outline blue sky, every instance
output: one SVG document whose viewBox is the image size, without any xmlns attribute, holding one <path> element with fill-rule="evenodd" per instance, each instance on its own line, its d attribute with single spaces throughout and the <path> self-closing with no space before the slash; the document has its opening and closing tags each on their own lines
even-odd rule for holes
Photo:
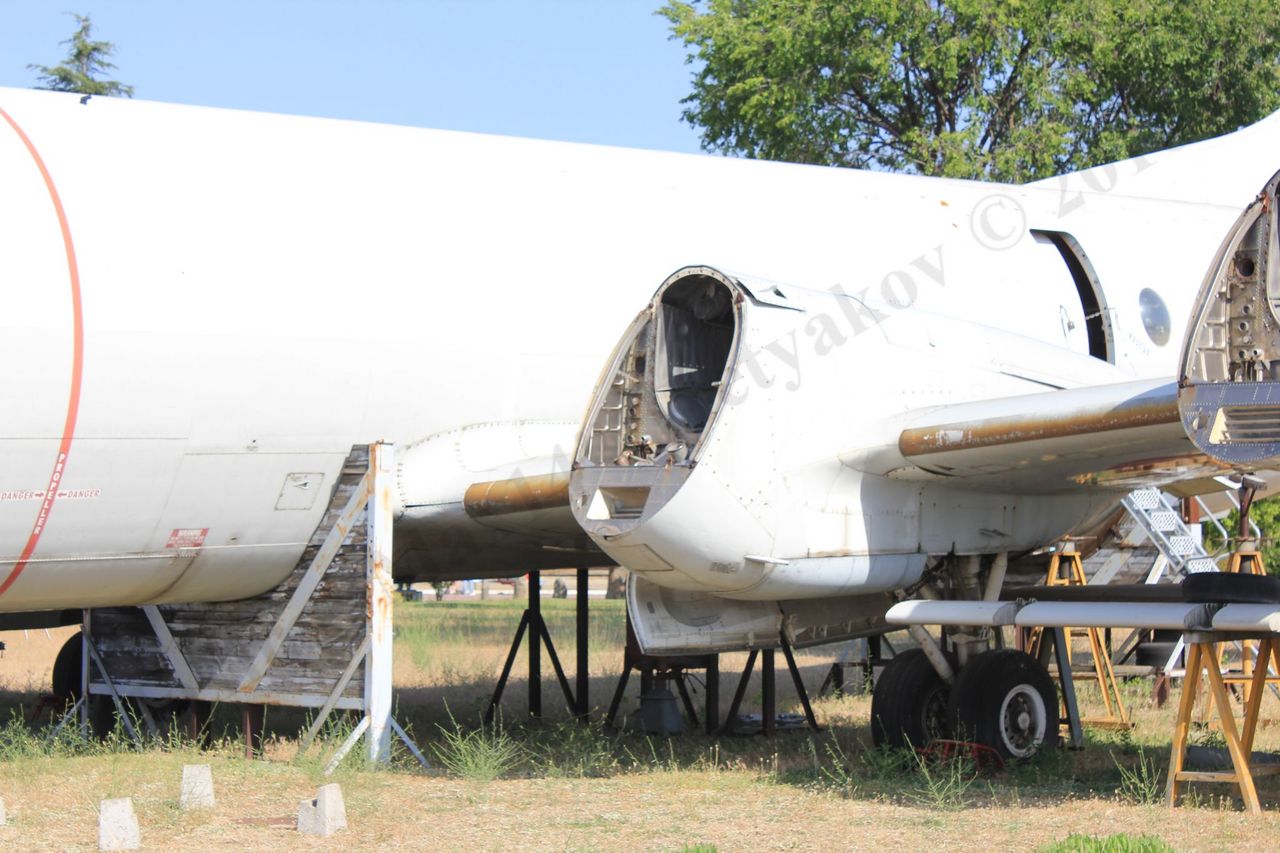
<svg viewBox="0 0 1280 853">
<path fill-rule="evenodd" d="M 66 53 L 62 41 L 75 29 L 67 10 L 91 16 L 95 37 L 115 43 L 116 79 L 135 86 L 137 98 L 679 151 L 698 151 L 695 129 L 681 122 L 679 100 L 688 93 L 691 70 L 680 45 L 667 39 L 666 21 L 653 13 L 663 0 L 326 0 L 59 0 L 0 0 L 0 86 L 30 87 L 37 81 L 27 64 L 57 65 Z"/>
</svg>

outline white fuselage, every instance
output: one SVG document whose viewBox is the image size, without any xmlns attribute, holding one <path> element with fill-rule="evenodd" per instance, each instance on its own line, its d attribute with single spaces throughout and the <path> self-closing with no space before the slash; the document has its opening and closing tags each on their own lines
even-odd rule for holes
<svg viewBox="0 0 1280 853">
<path fill-rule="evenodd" d="M 331 484 L 352 445 L 385 439 L 399 446 L 403 532 L 425 544 L 397 558 L 400 577 L 443 571 L 426 554 L 431 542 L 472 535 L 487 569 L 459 558 L 459 574 L 515 574 L 527 567 L 500 548 L 485 552 L 485 534 L 459 510 L 462 491 L 473 482 L 566 467 L 594 378 L 634 311 L 673 268 L 700 261 L 822 291 L 835 286 L 892 302 L 910 278 L 914 305 L 939 317 L 924 330 L 903 321 L 896 364 L 868 362 L 831 423 L 809 426 L 826 431 L 915 406 L 1061 386 L 1172 374 L 1182 323 L 1213 248 L 1244 202 L 1200 205 L 1126 197 L 1121 176 L 1113 191 L 1069 198 L 1056 187 L 1023 188 L 132 102 L 0 89 L 0 270 L 0 610 L 21 610 L 237 598 L 271 588 L 292 568 L 319 519 Z M 1023 239 L 1015 249 L 987 247 L 1009 229 L 1000 215 L 972 224 L 993 193 L 1010 197 L 1028 227 L 1071 232 L 1096 267 L 1112 322 L 1114 365 L 1089 357 L 1081 300 L 1054 249 Z M 1155 288 L 1168 305 L 1173 331 L 1167 346 L 1154 345 L 1138 318 L 1138 292 Z M 880 529 L 881 518 L 833 521 L 852 538 Z M 786 357 L 770 368 L 786 384 Z"/>
</svg>

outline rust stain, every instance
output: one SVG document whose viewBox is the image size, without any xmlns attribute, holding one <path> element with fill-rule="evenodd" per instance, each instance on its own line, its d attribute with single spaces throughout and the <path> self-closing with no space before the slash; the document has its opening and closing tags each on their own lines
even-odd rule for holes
<svg viewBox="0 0 1280 853">
<path fill-rule="evenodd" d="M 1082 485 L 1123 486 L 1130 484 L 1149 484 L 1158 479 L 1169 481 L 1180 481 L 1195 477 L 1212 477 L 1228 472 L 1232 469 L 1203 454 L 1151 458 L 1115 465 L 1098 471 L 1077 475 L 1071 479 Z"/>
<path fill-rule="evenodd" d="M 863 549 L 862 551 L 845 548 L 844 549 L 822 550 L 810 550 L 806 552 L 805 558 L 839 558 L 859 556 L 868 556 L 867 552 Z"/>
<path fill-rule="evenodd" d="M 389 641 L 394 599 L 392 588 L 391 566 L 388 559 L 391 549 L 389 537 L 393 535 L 390 521 L 393 511 L 393 502 L 390 476 L 379 477 L 375 475 L 384 462 L 383 455 L 389 451 L 383 445 L 376 445 L 370 448 L 377 454 L 371 455 L 370 470 L 366 476 L 364 486 L 368 494 L 369 508 L 388 521 L 377 534 L 387 538 L 380 541 L 369 540 L 370 568 L 366 576 L 366 617 L 370 632 L 370 639 L 375 645 Z"/>
<path fill-rule="evenodd" d="M 1086 435 L 1103 432 L 1176 423 L 1180 422 L 1176 399 L 1171 396 L 1165 399 L 1127 403 L 1105 411 L 1090 411 L 1059 417 L 1015 416 L 924 427 L 904 430 L 899 437 L 899 450 L 907 457 L 959 450 L 969 450 L 1024 442 Z"/>
<path fill-rule="evenodd" d="M 463 502 L 465 511 L 473 518 L 494 516 L 531 511 L 569 507 L 569 473 L 557 473 L 472 484 L 465 492 Z"/>
</svg>

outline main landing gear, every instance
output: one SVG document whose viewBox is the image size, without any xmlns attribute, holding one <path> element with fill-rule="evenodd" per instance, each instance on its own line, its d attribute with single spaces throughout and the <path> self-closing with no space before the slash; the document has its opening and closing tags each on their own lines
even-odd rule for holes
<svg viewBox="0 0 1280 853">
<path fill-rule="evenodd" d="M 1042 663 L 1022 651 L 1004 648 L 1001 635 L 986 628 L 953 630 L 947 634 L 946 650 L 919 625 L 908 628 L 920 648 L 899 655 L 884 668 L 873 693 L 871 726 L 876 745 L 925 749 L 934 740 L 952 740 L 975 744 L 999 755 L 1005 762 L 1027 760 L 1043 747 L 1057 745 L 1059 734 L 1059 701 L 1056 687 Z M 974 555 L 943 558 L 917 589 L 927 598 L 998 601 L 1008 565 L 1007 552 L 984 557 Z"/>
<path fill-rule="evenodd" d="M 1004 761 L 1027 760 L 1043 747 L 1056 745 L 1059 729 L 1059 705 L 1056 687 L 1044 667 L 1029 655 L 1012 649 L 993 649 L 973 656 L 966 665 L 955 671 L 955 657 L 947 656 L 956 674 L 951 685 L 946 682 L 921 649 L 914 649 L 897 656 L 883 671 L 873 693 L 871 722 L 874 742 L 881 746 L 923 748 L 935 739 L 954 739 L 978 744 L 997 752 Z"/>
</svg>

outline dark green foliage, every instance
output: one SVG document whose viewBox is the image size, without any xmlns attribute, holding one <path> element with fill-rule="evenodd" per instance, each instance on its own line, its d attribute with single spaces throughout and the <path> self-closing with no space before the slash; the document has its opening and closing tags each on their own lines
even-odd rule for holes
<svg viewBox="0 0 1280 853">
<path fill-rule="evenodd" d="M 107 59 L 114 53 L 115 46 L 110 42 L 91 39 L 92 25 L 88 15 L 73 14 L 77 22 L 77 30 L 70 38 L 59 43 L 69 46 L 68 55 L 62 63 L 53 67 L 35 64 L 29 64 L 27 69 L 37 71 L 40 83 L 36 88 L 93 95 L 133 97 L 134 87 L 113 80 L 98 79 L 101 75 L 117 67 Z"/>
<path fill-rule="evenodd" d="M 1228 132 L 1280 108 L 1280 0 L 1189 0 L 1177 4 L 1145 0 L 1028 0 L 1016 3 L 990 3 L 980 0 L 708 0 L 704 3 L 671 0 L 658 12 L 670 21 L 673 38 L 684 41 L 696 70 L 683 118 L 701 130 L 704 149 L 760 158 L 903 171 L 930 175 L 1020 181 L 1046 177 Z"/>
<path fill-rule="evenodd" d="M 1259 500 L 1252 504 L 1250 511 L 1250 519 L 1257 527 L 1262 539 L 1256 545 L 1269 574 L 1280 574 L 1280 495 Z M 1225 543 L 1217 528 L 1207 522 L 1203 526 L 1206 549 L 1212 552 L 1224 549 L 1229 543 Z M 1239 519 L 1239 512 L 1234 510 L 1222 520 L 1223 527 L 1234 537 L 1238 531 Z"/>
</svg>

